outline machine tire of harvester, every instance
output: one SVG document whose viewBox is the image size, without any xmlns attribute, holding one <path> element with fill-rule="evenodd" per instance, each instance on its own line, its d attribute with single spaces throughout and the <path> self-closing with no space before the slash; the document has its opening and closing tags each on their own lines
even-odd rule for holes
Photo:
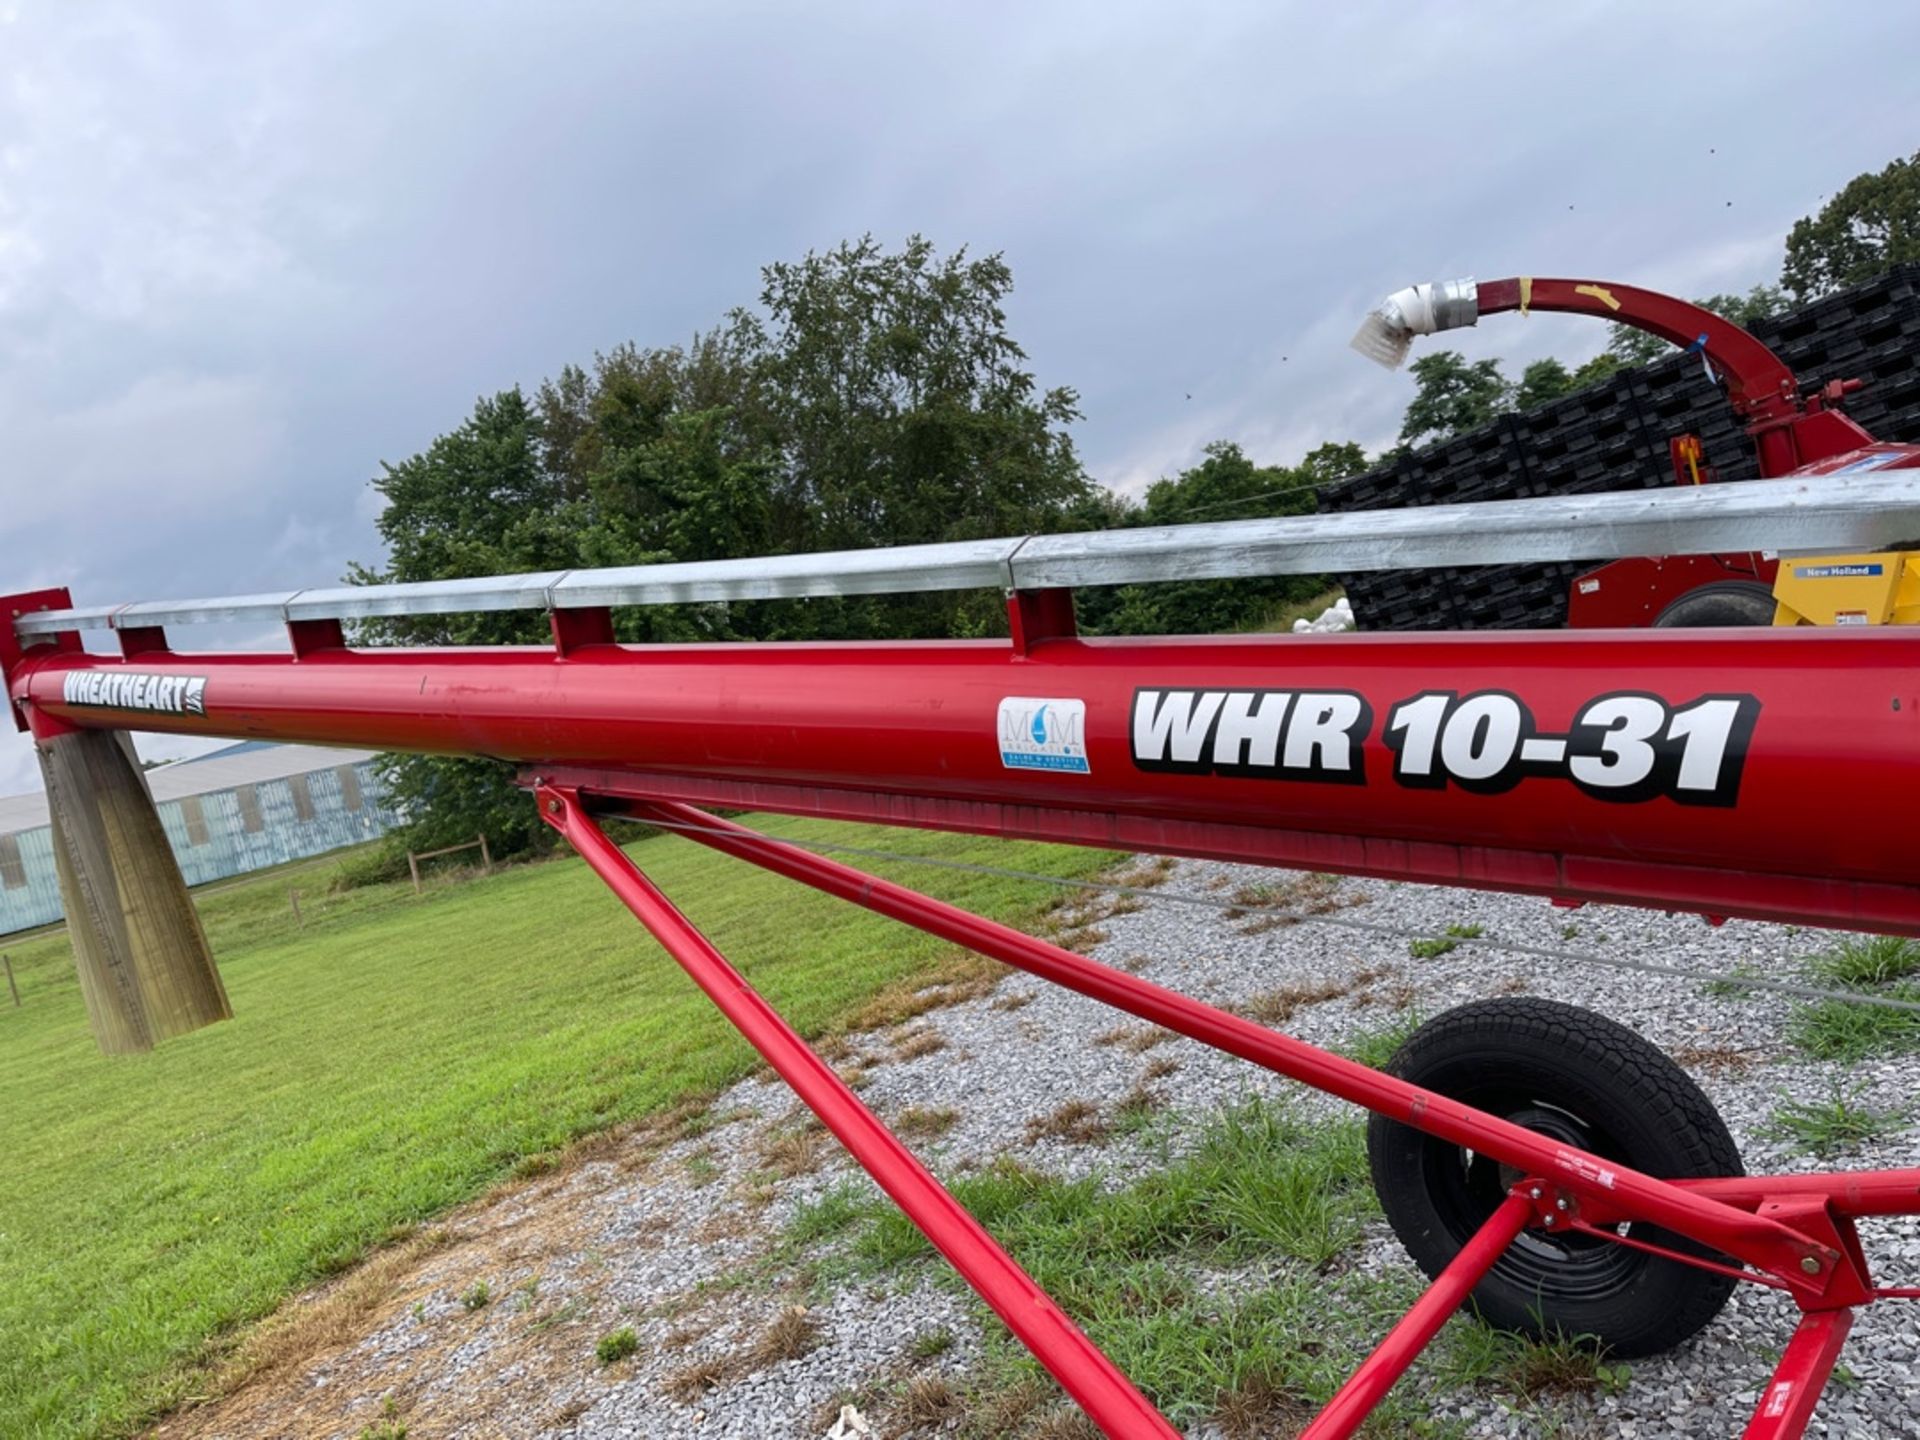
<svg viewBox="0 0 1920 1440">
<path fill-rule="evenodd" d="M 1684 1070 L 1639 1035 L 1594 1012 L 1552 1002 L 1520 999 L 1472 1003 L 1441 1014 L 1411 1035 L 1386 1068 L 1395 1075 L 1664 1179 L 1743 1173 L 1737 1148 L 1720 1115 Z M 1481 284 L 1465 279 L 1402 289 L 1370 314 L 1353 347 L 1390 368 L 1402 363 L 1414 336 L 1474 325 L 1480 314 L 1505 310 L 1583 313 L 1639 328 L 1700 354 L 1707 380 L 1719 385 L 1754 439 L 1762 478 L 1754 483 L 1920 466 L 1920 447 L 1880 443 L 1833 406 L 1862 382 L 1839 380 L 1804 391 L 1790 369 L 1751 333 L 1698 306 L 1636 287 L 1589 281 L 1520 277 Z M 1576 578 L 1568 607 L 1570 628 L 1670 628 L 1920 623 L 1920 549 L 1782 558 L 1774 554 L 1629 558 L 1612 562 Z M 1735 1287 L 1732 1278 L 1587 1236 L 1529 1233 L 1517 1240 L 1472 1293 L 1477 1312 L 1489 1324 L 1541 1338 L 1576 1337 L 1624 1358 L 1657 1353 L 1687 1340 L 1715 1317 Z M 1372 1185 L 1395 1233 L 1425 1274 L 1436 1277 L 1501 1202 L 1516 1177 L 1489 1160 L 1374 1114 L 1367 1129 Z M 1696 435 L 1669 442 L 1676 485 L 1717 483 Z M 1653 1226 L 1628 1227 L 1636 1239 L 1709 1261 L 1725 1258 Z"/>
</svg>

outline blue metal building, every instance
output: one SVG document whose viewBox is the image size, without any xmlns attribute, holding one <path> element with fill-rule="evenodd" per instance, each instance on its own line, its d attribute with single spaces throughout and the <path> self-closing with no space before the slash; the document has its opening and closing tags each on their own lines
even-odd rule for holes
<svg viewBox="0 0 1920 1440">
<path fill-rule="evenodd" d="M 189 885 L 199 885 L 374 838 L 399 823 L 371 766 L 375 752 L 244 742 L 195 759 L 157 767 L 145 773 L 162 822 Z M 0 935 L 49 923 L 63 918 L 45 795 L 37 793 L 0 799 Z"/>
</svg>

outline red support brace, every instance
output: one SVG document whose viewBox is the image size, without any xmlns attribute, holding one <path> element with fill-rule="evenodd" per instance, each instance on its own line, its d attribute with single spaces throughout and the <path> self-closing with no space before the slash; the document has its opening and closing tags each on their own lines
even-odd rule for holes
<svg viewBox="0 0 1920 1440">
<path fill-rule="evenodd" d="M 1534 1203 L 1522 1192 L 1511 1193 L 1410 1310 L 1313 1421 L 1299 1435 L 1297 1440 L 1346 1440 L 1362 1426 L 1393 1385 L 1467 1299 L 1472 1290 L 1534 1217 Z"/>
<path fill-rule="evenodd" d="M 543 818 L 564 837 L 879 1184 L 1045 1366 L 1086 1413 L 1112 1440 L 1178 1440 L 1177 1433 L 1111 1362 L 884 1125 L 606 835 L 580 805 L 577 794 L 543 786 L 536 792 Z"/>
<path fill-rule="evenodd" d="M 1771 1380 L 1763 1392 L 1742 1440 L 1796 1440 L 1804 1434 L 1855 1318 L 1852 1309 L 1811 1313 L 1804 1315 Z"/>
</svg>

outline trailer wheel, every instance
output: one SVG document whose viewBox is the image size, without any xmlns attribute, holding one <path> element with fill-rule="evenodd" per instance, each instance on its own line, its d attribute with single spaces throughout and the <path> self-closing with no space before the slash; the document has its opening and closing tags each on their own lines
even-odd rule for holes
<svg viewBox="0 0 1920 1440">
<path fill-rule="evenodd" d="M 1743 1174 L 1738 1149 L 1721 1119 L 1691 1078 L 1654 1046 L 1616 1022 L 1587 1010 L 1546 1000 L 1515 998 L 1472 1003 L 1447 1012 L 1416 1031 L 1387 1065 L 1391 1074 L 1659 1178 Z M 1664 1259 L 1594 1236 L 1529 1229 L 1519 1236 L 1474 1291 L 1468 1305 L 1486 1324 L 1540 1338 L 1575 1338 L 1625 1357 L 1658 1353 L 1686 1340 L 1715 1317 L 1736 1281 Z M 1435 1277 L 1523 1176 L 1479 1155 L 1375 1114 L 1368 1129 L 1372 1183 L 1393 1229 L 1421 1270 Z M 1679 1251 L 1711 1256 L 1716 1253 L 1642 1222 L 1623 1227 L 1635 1237 Z"/>
<path fill-rule="evenodd" d="M 1701 586 L 1680 596 L 1668 605 L 1654 621 L 1655 628 L 1747 627 L 1772 625 L 1776 610 L 1776 602 L 1768 586 L 1752 581 L 1720 581 Z"/>
</svg>

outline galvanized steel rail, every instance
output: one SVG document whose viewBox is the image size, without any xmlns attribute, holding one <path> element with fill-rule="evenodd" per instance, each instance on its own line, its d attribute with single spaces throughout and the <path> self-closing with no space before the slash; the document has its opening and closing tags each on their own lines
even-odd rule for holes
<svg viewBox="0 0 1920 1440">
<path fill-rule="evenodd" d="M 1871 550 L 1920 537 L 1920 470 L 1771 480 L 1670 490 L 1617 492 L 1064 534 L 1034 535 L 943 544 L 526 574 L 418 583 L 338 587 L 218 598 L 85 607 L 25 614 L 13 623 L 22 641 L 80 629 L 132 629 L 206 623 L 338 620 L 515 610 L 551 610 L 983 589 L 1015 591 L 1300 573 L 1325 573 L 1749 551 Z"/>
</svg>

